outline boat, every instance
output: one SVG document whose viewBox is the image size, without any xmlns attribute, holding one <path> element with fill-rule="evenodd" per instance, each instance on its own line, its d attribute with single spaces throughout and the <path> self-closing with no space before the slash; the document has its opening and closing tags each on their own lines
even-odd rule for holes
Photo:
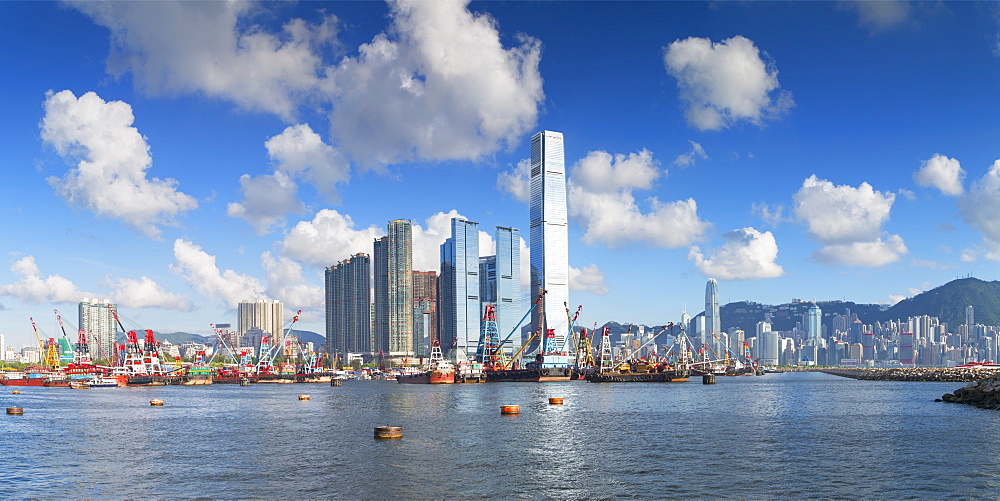
<svg viewBox="0 0 1000 501">
<path fill-rule="evenodd" d="M 402 373 L 396 376 L 397 382 L 408 384 L 452 384 L 456 382 L 456 373 L 455 366 L 449 361 L 444 359 L 439 343 L 436 339 L 432 344 L 430 362 L 426 370 L 412 373 Z"/>
<path fill-rule="evenodd" d="M 117 387 L 126 386 L 122 382 L 121 378 L 113 376 L 100 376 L 87 380 L 86 381 L 90 388 L 107 387 Z"/>
<path fill-rule="evenodd" d="M 188 368 L 185 379 L 182 384 L 187 385 L 209 385 L 213 383 L 213 372 L 212 367 L 205 365 L 193 365 Z"/>
<path fill-rule="evenodd" d="M 0 379 L 0 384 L 7 386 L 43 386 L 48 379 L 48 372 L 43 369 L 35 367 L 27 367 L 24 372 L 18 371 L 6 371 Z"/>
<path fill-rule="evenodd" d="M 533 361 L 526 364 L 524 368 L 497 369 L 486 371 L 486 382 L 559 382 L 572 380 L 574 370 L 569 363 L 569 356 L 557 354 L 538 354 Z"/>
<path fill-rule="evenodd" d="M 632 369 L 614 371 L 600 372 L 590 374 L 586 376 L 587 381 L 594 383 L 617 382 L 684 382 L 689 379 L 690 373 L 686 371 L 678 370 L 669 366 L 659 366 L 651 370 L 630 370 Z"/>
<path fill-rule="evenodd" d="M 91 388 L 90 383 L 84 380 L 71 380 L 68 386 L 72 389 L 87 389 Z"/>
</svg>

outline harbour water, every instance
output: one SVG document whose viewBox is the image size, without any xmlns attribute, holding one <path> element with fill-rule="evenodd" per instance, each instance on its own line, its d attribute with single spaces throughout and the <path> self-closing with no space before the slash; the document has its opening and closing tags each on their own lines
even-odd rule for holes
<svg viewBox="0 0 1000 501">
<path fill-rule="evenodd" d="M 23 406 L 24 416 L 0 415 L 2 498 L 93 498 L 110 499 L 185 498 L 351 499 L 538 498 L 861 498 L 906 499 L 996 497 L 1000 495 L 1000 412 L 932 401 L 963 383 L 859 381 L 820 373 L 788 373 L 719 378 L 716 385 L 703 385 L 698 378 L 685 383 L 596 384 L 583 382 L 444 385 L 401 385 L 394 382 L 348 381 L 338 388 L 323 384 L 178 386 L 94 389 L 22 388 L 21 395 L 0 394 L 0 407 Z M 403 439 L 373 440 L 373 428 L 382 425 L 402 426 Z M 520 405 L 520 415 L 501 416 L 500 405 Z M 548 397 L 564 397 L 564 406 L 549 405 Z M 164 407 L 149 406 L 151 399 L 164 399 Z"/>
</svg>

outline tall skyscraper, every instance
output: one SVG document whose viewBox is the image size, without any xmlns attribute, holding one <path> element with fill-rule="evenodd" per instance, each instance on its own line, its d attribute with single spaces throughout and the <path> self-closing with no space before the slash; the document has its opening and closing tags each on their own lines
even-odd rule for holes
<svg viewBox="0 0 1000 501">
<path fill-rule="evenodd" d="M 361 252 L 325 269 L 326 315 L 326 329 L 327 351 L 331 357 L 338 355 L 347 360 L 346 353 L 360 353 L 368 356 L 372 355 L 370 312 L 371 290 L 371 257 Z"/>
<path fill-rule="evenodd" d="M 480 299 L 483 304 L 494 304 L 498 331 L 501 339 L 506 339 L 516 327 L 519 332 L 522 326 L 516 326 L 525 313 L 521 300 L 520 267 L 520 243 L 519 230 L 515 228 L 497 227 L 495 237 L 497 255 L 480 257 Z M 509 337 L 515 343 L 519 342 L 519 336 L 516 334 Z"/>
<path fill-rule="evenodd" d="M 390 356 L 414 356 L 413 343 L 413 320 L 412 231 L 411 222 L 400 219 L 388 222 L 388 235 L 375 241 L 374 250 L 375 329 L 373 350 L 380 350 Z"/>
<path fill-rule="evenodd" d="M 446 351 L 454 346 L 464 349 L 467 353 L 474 352 L 478 344 L 481 318 L 479 268 L 478 223 L 456 218 L 451 218 L 451 235 L 440 248 L 441 264 L 441 294 L 439 298 L 440 308 L 440 332 L 442 348 Z"/>
<path fill-rule="evenodd" d="M 116 309 L 116 305 L 110 303 L 106 300 L 83 298 L 78 306 L 78 327 L 86 332 L 90 353 L 93 359 L 102 359 L 106 360 L 116 355 L 113 351 L 113 344 L 118 337 L 118 328 L 112 310 Z"/>
<path fill-rule="evenodd" d="M 283 336 L 284 312 L 282 302 L 275 300 L 259 300 L 257 301 L 243 301 L 238 304 L 238 329 L 241 335 L 245 334 L 251 329 L 255 328 L 259 329 L 271 337 L 271 346 Z M 261 340 L 257 339 L 255 345 Z"/>
<path fill-rule="evenodd" d="M 568 333 L 566 307 L 569 303 L 568 274 L 568 244 L 564 144 L 562 132 L 542 131 L 532 136 L 530 174 L 530 246 L 531 250 L 530 297 L 534 303 L 542 290 L 547 291 L 541 305 L 532 312 L 532 329 L 538 325 L 538 315 L 544 313 L 544 329 L 554 329 L 556 346 L 562 346 Z"/>
<path fill-rule="evenodd" d="M 413 320 L 414 348 L 417 356 L 429 356 L 430 347 L 433 341 L 438 339 L 437 326 L 437 291 L 438 273 L 433 271 L 413 271 Z"/>
<path fill-rule="evenodd" d="M 970 304 L 966 309 L 966 318 L 965 325 L 970 328 L 975 325 L 974 314 L 974 307 Z"/>
<path fill-rule="evenodd" d="M 719 358 L 723 357 L 722 345 L 720 341 L 722 334 L 720 314 L 719 295 L 718 284 L 716 279 L 710 278 L 706 284 L 705 301 L 705 326 L 708 344 L 711 345 L 714 351 Z"/>
<path fill-rule="evenodd" d="M 806 312 L 805 317 L 806 339 L 806 344 L 812 346 L 823 347 L 822 332 L 822 310 L 814 302 Z"/>
</svg>

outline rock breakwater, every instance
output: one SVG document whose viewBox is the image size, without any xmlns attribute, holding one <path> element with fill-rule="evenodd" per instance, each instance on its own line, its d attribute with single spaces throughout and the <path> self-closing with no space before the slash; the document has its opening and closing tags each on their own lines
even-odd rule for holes
<svg viewBox="0 0 1000 501">
<path fill-rule="evenodd" d="M 944 394 L 940 400 L 952 403 L 961 403 L 987 409 L 1000 409 L 1000 373 L 994 375 L 969 384 L 955 391 L 954 394 L 948 393 Z"/>
<path fill-rule="evenodd" d="M 1000 374 L 997 369 L 989 369 L 968 367 L 958 368 L 936 368 L 928 367 L 926 368 L 842 368 L 818 369 L 822 372 L 839 376 L 863 380 L 894 381 L 923 381 L 946 382 L 968 382 L 977 381 Z"/>
</svg>

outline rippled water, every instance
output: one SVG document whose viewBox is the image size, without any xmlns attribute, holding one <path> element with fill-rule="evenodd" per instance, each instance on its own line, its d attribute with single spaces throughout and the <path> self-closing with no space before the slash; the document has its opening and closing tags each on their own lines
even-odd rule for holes
<svg viewBox="0 0 1000 501">
<path fill-rule="evenodd" d="M 718 379 L 717 385 L 702 385 L 700 379 L 674 384 L 504 383 L 437 386 L 351 380 L 339 388 L 321 384 L 94 389 L 22 388 L 22 395 L 0 394 L 0 407 L 23 406 L 24 416 L 1 415 L 0 498 L 380 498 L 757 498 L 995 498 L 1000 496 L 1000 442 L 993 437 L 1000 424 L 1000 412 L 932 401 L 963 384 L 859 381 L 818 373 L 788 373 Z M 404 438 L 390 441 L 373 440 L 373 429 L 380 425 L 402 426 Z M 502 416 L 500 405 L 520 404 L 521 415 Z M 549 406 L 547 397 L 565 397 L 564 406 Z M 165 400 L 165 407 L 150 407 L 153 398 Z M 308 402 L 296 399 L 302 392 L 312 395 Z"/>
</svg>

